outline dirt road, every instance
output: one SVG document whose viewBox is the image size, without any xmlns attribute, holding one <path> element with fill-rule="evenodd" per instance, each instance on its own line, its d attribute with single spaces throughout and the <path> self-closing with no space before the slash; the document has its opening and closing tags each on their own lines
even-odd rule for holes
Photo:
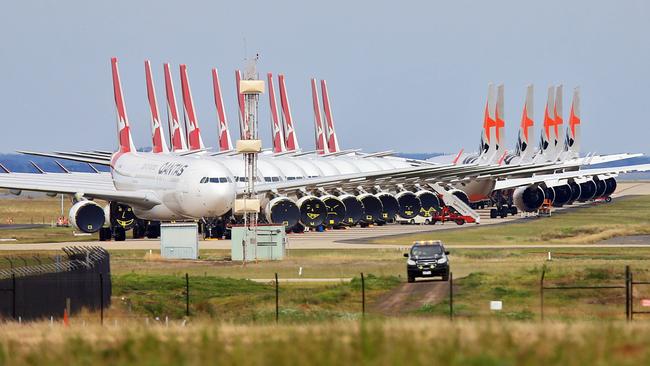
<svg viewBox="0 0 650 366">
<path fill-rule="evenodd" d="M 414 283 L 404 283 L 378 298 L 375 303 L 371 306 L 371 311 L 388 316 L 392 316 L 404 314 L 411 312 L 420 308 L 426 304 L 434 305 L 447 298 L 449 293 L 449 282 L 438 280 L 421 280 Z"/>
</svg>

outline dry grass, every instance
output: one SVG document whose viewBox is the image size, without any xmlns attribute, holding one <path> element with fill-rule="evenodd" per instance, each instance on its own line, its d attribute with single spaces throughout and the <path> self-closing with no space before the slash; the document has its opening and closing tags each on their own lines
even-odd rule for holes
<svg viewBox="0 0 650 366">
<path fill-rule="evenodd" d="M 647 364 L 650 360 L 650 327 L 644 323 L 626 324 L 620 322 L 540 323 L 464 321 L 452 323 L 444 320 L 411 319 L 399 321 L 342 321 L 313 325 L 234 325 L 196 320 L 184 327 L 177 321 L 168 327 L 163 325 L 147 326 L 133 324 L 103 327 L 74 324 L 68 328 L 57 325 L 51 327 L 47 322 L 28 325 L 6 324 L 0 331 L 0 358 L 3 364 L 22 365 L 68 365 L 72 364 L 107 365 L 191 365 L 214 364 L 259 365 L 342 365 L 355 364 L 378 365 L 407 364 L 418 365 L 534 365 L 545 364 L 570 365 L 628 365 Z"/>
</svg>

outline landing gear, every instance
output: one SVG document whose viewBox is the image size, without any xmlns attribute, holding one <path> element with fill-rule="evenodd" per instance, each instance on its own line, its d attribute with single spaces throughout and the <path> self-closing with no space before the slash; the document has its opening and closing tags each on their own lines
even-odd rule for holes
<svg viewBox="0 0 650 366">
<path fill-rule="evenodd" d="M 149 221 L 137 219 L 132 229 L 132 233 L 133 239 L 140 239 L 145 238 L 154 239 L 160 237 L 160 222 L 156 221 Z"/>
<path fill-rule="evenodd" d="M 112 237 L 112 231 L 110 227 L 102 227 L 99 231 L 99 241 L 110 241 Z"/>
<path fill-rule="evenodd" d="M 112 230 L 112 236 L 115 241 L 125 241 L 126 239 L 126 230 L 122 227 L 118 227 L 113 227 Z"/>
<path fill-rule="evenodd" d="M 220 218 L 207 221 L 209 220 L 204 220 L 201 225 L 202 229 L 203 239 L 219 239 L 223 238 L 226 230 L 226 223 L 223 219 Z"/>
</svg>

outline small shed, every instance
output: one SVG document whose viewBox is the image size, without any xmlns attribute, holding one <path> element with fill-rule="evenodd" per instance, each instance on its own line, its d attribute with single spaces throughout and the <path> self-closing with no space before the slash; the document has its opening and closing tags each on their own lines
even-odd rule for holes
<svg viewBox="0 0 650 366">
<path fill-rule="evenodd" d="M 161 246 L 161 257 L 171 259 L 198 259 L 199 250 L 198 249 L 198 224 L 193 222 L 191 223 L 161 223 L 161 234 L 160 238 Z"/>
<path fill-rule="evenodd" d="M 259 225 L 256 229 L 256 235 L 243 226 L 232 226 L 231 255 L 232 260 L 240 261 L 244 259 L 243 254 L 243 247 L 245 242 L 246 248 L 246 260 L 279 260 L 284 258 L 287 241 L 285 227 L 281 225 Z"/>
</svg>

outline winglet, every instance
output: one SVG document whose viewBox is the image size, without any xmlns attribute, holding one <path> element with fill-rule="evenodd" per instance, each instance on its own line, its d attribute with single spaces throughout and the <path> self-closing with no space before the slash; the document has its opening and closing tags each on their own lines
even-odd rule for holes
<svg viewBox="0 0 650 366">
<path fill-rule="evenodd" d="M 57 160 L 53 161 L 56 163 L 61 170 L 65 173 L 70 173 L 69 169 L 68 169 L 64 166 Z"/>
<path fill-rule="evenodd" d="M 155 90 L 150 62 L 149 60 L 145 60 L 145 68 L 147 92 L 151 115 L 152 146 L 152 151 L 155 153 L 166 153 L 169 151 L 167 147 L 166 141 L 163 137 L 163 132 L 160 120 L 159 112 Z"/>
<path fill-rule="evenodd" d="M 40 173 L 38 174 L 45 174 L 45 171 L 40 167 L 33 161 L 29 160 L 31 161 L 29 161 L 32 166 Z"/>
<path fill-rule="evenodd" d="M 10 173 L 12 172 L 1 163 L 0 164 L 0 169 L 4 171 L 6 173 Z"/>
<path fill-rule="evenodd" d="M 179 151 L 186 150 L 187 146 L 185 138 L 185 135 L 179 122 L 178 108 L 177 108 L 175 92 L 172 79 L 170 68 L 168 63 L 164 63 L 164 70 L 166 93 L 168 112 L 168 119 L 171 141 L 172 151 Z"/>
<path fill-rule="evenodd" d="M 118 60 L 114 56 L 111 60 L 114 95 L 115 102 L 117 113 L 117 126 L 119 149 L 120 153 L 134 152 L 135 148 L 131 137 L 130 126 L 127 115 L 121 84 L 118 67 Z"/>
<path fill-rule="evenodd" d="M 321 115 L 320 105 L 318 97 L 317 82 L 315 78 L 312 78 L 311 80 L 312 102 L 314 114 L 315 130 L 315 143 L 316 149 L 319 154 L 325 154 L 329 153 L 324 128 L 323 121 Z"/>
<path fill-rule="evenodd" d="M 331 106 L 326 80 L 321 80 L 321 87 L 323 103 L 323 106 L 327 123 L 326 127 L 327 131 L 327 143 L 330 152 L 337 152 L 341 151 L 338 140 L 334 125 L 333 117 L 331 109 Z"/>
<path fill-rule="evenodd" d="M 282 126 L 280 124 L 275 94 L 275 90 L 272 73 L 267 73 L 268 86 L 269 92 L 269 98 L 271 115 L 271 119 L 273 147 L 273 152 L 278 153 L 286 151 L 285 143 Z"/>
<path fill-rule="evenodd" d="M 283 125 L 285 134 L 284 134 L 286 141 L 286 146 L 288 151 L 294 151 L 299 149 L 297 138 L 294 127 L 288 98 L 286 88 L 284 74 L 278 74 L 280 97 L 282 116 Z"/>
<path fill-rule="evenodd" d="M 201 135 L 195 110 L 188 77 L 187 72 L 187 67 L 184 63 L 180 65 L 181 83 L 183 99 L 184 113 L 186 124 L 188 143 L 189 150 L 200 150 L 205 149 Z"/>
<path fill-rule="evenodd" d="M 505 159 L 507 155 L 507 150 L 504 150 L 503 154 L 501 156 L 498 161 L 498 164 L 499 166 L 502 165 L 502 164 Z"/>
<path fill-rule="evenodd" d="M 233 148 L 232 142 L 228 126 L 227 119 L 225 112 L 223 100 L 217 68 L 212 69 L 213 84 L 214 96 L 218 119 L 218 125 L 219 143 L 220 151 L 225 151 L 232 150 Z"/>
</svg>

